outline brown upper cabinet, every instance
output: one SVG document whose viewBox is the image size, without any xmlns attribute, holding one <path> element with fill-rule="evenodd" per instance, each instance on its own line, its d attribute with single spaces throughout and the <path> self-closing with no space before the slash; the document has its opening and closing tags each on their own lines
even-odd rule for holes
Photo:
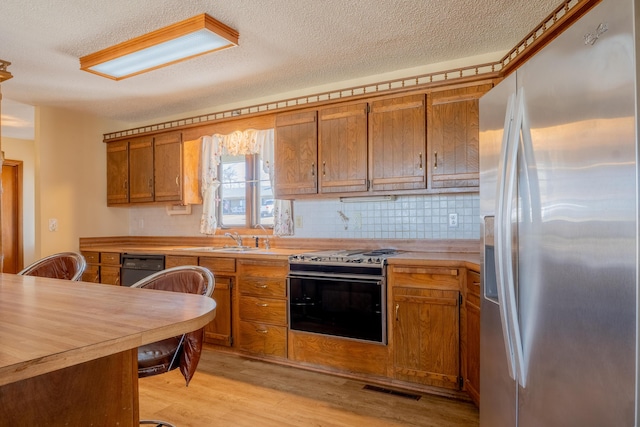
<svg viewBox="0 0 640 427">
<path fill-rule="evenodd" d="M 317 115 L 316 111 L 280 115 L 276 117 L 275 136 L 276 143 L 274 164 L 275 175 L 274 192 L 276 197 L 285 198 L 294 195 L 317 193 Z"/>
<path fill-rule="evenodd" d="M 164 202 L 180 204 L 201 204 L 198 182 L 198 171 L 200 147 L 199 141 L 182 142 L 180 131 L 154 136 L 133 138 L 127 141 L 112 142 L 107 144 L 107 204 L 110 206 L 131 203 Z"/>
<path fill-rule="evenodd" d="M 367 123 L 368 103 L 363 103 L 327 108 L 319 110 L 319 139 L 318 143 L 320 172 L 318 176 L 319 180 L 321 193 L 349 192 L 362 192 L 368 190 L 367 143 Z"/>
<path fill-rule="evenodd" d="M 453 188 L 464 189 L 479 186 L 479 98 L 491 88 L 491 83 L 486 85 L 466 87 L 430 93 L 428 97 L 427 113 L 430 172 L 430 188 L 435 189 Z"/>
<path fill-rule="evenodd" d="M 425 122 L 425 94 L 402 96 L 375 101 L 371 105 L 370 121 L 369 125 L 370 133 L 370 161 L 372 170 L 371 189 L 375 191 L 387 191 L 421 189 L 426 189 L 426 172 L 425 161 L 426 145 Z"/>
<path fill-rule="evenodd" d="M 129 143 L 126 141 L 119 141 L 107 144 L 107 205 L 110 206 L 129 203 L 129 179 L 128 175 L 129 171 Z"/>
</svg>

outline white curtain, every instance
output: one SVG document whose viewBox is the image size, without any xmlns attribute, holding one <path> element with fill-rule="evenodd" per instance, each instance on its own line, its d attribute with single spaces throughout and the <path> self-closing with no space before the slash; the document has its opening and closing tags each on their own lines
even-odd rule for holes
<svg viewBox="0 0 640 427">
<path fill-rule="evenodd" d="M 263 161 L 264 172 L 269 174 L 272 188 L 274 188 L 274 129 L 260 130 L 249 129 L 244 131 L 236 131 L 227 135 L 216 134 L 202 138 L 202 180 L 201 185 L 203 200 L 203 213 L 200 228 L 201 234 L 214 234 L 217 227 L 217 204 L 219 200 L 216 198 L 217 190 L 220 185 L 217 175 L 218 167 L 220 163 L 223 150 L 230 155 L 238 155 L 259 154 Z M 274 235 L 293 235 L 292 202 L 288 200 L 274 200 Z"/>
<path fill-rule="evenodd" d="M 217 227 L 217 197 L 216 199 L 217 190 L 220 185 L 217 174 L 221 158 L 221 151 L 222 147 L 218 135 L 206 136 L 202 138 L 201 167 L 201 192 L 203 200 L 203 211 L 200 223 L 200 233 L 205 234 L 214 234 Z"/>
</svg>

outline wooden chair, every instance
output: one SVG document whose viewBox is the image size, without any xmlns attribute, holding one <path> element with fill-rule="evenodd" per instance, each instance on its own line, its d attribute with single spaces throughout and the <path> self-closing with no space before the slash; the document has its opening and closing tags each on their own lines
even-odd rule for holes
<svg viewBox="0 0 640 427">
<path fill-rule="evenodd" d="M 200 359 L 204 337 L 204 328 L 179 336 L 138 347 L 138 378 L 161 374 L 179 368 L 186 381 L 187 387 L 194 374 Z M 130 287 L 199 294 L 211 297 L 214 289 L 214 276 L 207 268 L 196 266 L 179 266 L 160 271 L 139 281 Z M 170 423 L 154 420 L 141 420 L 139 424 L 151 424 L 172 427 Z"/>
<path fill-rule="evenodd" d="M 86 267 L 86 261 L 80 253 L 74 252 L 62 252 L 45 257 L 33 263 L 16 274 L 21 275 L 54 278 L 76 281 L 80 280 Z"/>
</svg>

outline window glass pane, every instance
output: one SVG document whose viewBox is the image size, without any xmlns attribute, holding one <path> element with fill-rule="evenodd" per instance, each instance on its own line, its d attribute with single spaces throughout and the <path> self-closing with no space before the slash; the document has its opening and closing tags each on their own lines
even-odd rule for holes
<svg viewBox="0 0 640 427">
<path fill-rule="evenodd" d="M 257 164 L 258 170 L 256 174 L 259 177 L 258 194 L 257 200 L 259 201 L 259 215 L 258 222 L 264 226 L 273 226 L 274 220 L 273 212 L 274 204 L 273 192 L 268 174 L 264 172 L 262 159 L 258 159 Z"/>
<path fill-rule="evenodd" d="M 221 165 L 221 185 L 219 190 L 221 211 L 221 225 L 226 226 L 246 226 L 246 177 L 245 156 L 241 155 L 235 156 L 223 155 Z"/>
</svg>

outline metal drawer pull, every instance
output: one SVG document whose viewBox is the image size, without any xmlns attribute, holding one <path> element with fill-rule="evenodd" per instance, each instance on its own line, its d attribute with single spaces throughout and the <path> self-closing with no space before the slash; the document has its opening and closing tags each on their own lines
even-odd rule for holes
<svg viewBox="0 0 640 427">
<path fill-rule="evenodd" d="M 323 161 L 323 170 L 322 172 L 323 176 L 326 176 L 326 161 Z"/>
<path fill-rule="evenodd" d="M 267 334 L 268 332 L 268 330 L 264 329 L 256 329 L 256 332 L 264 334 Z"/>
<path fill-rule="evenodd" d="M 397 322 L 399 319 L 398 315 L 399 309 L 399 303 L 396 303 L 395 310 L 395 316 Z"/>
<path fill-rule="evenodd" d="M 419 169 L 422 170 L 423 168 L 423 157 L 421 151 L 419 154 Z"/>
<path fill-rule="evenodd" d="M 256 288 L 265 289 L 269 286 L 265 284 L 256 284 L 254 285 Z"/>
<path fill-rule="evenodd" d="M 480 282 L 478 281 L 473 281 L 472 284 L 476 286 L 480 286 Z"/>
<path fill-rule="evenodd" d="M 270 305 L 267 303 L 256 303 L 257 306 L 262 307 L 267 307 Z"/>
<path fill-rule="evenodd" d="M 311 176 L 315 176 L 315 163 L 316 162 L 312 163 L 311 168 Z"/>
<path fill-rule="evenodd" d="M 437 169 L 438 165 L 438 161 L 437 152 L 435 152 L 434 155 L 435 159 L 434 164 L 434 169 Z"/>
</svg>

